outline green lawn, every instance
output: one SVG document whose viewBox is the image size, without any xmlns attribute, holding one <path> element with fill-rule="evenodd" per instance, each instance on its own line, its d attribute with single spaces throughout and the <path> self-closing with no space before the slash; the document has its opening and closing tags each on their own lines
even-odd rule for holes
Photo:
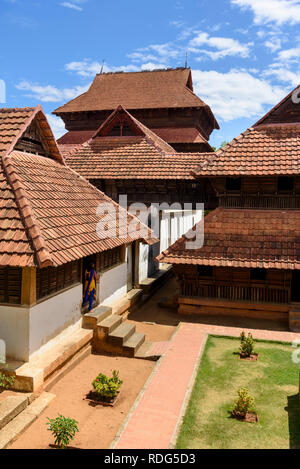
<svg viewBox="0 0 300 469">
<path fill-rule="evenodd" d="M 217 449 L 262 448 L 300 448 L 300 437 L 299 384 L 299 365 L 292 363 L 292 353 L 294 349 L 289 345 L 277 343 L 262 342 L 256 342 L 255 351 L 259 353 L 259 360 L 255 362 L 240 361 L 237 353 L 240 341 L 236 339 L 210 336 L 203 355 L 194 387 L 183 422 L 177 442 L 177 449 L 213 448 Z M 237 396 L 237 390 L 241 387 L 247 387 L 251 395 L 255 397 L 255 409 L 259 415 L 260 423 L 253 424 L 243 422 L 230 418 L 229 413 Z"/>
</svg>

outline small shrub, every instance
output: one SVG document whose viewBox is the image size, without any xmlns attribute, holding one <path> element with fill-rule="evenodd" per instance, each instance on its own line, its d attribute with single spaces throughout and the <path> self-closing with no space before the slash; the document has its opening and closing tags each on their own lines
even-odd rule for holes
<svg viewBox="0 0 300 469">
<path fill-rule="evenodd" d="M 113 372 L 113 376 L 110 378 L 104 374 L 100 373 L 97 377 L 92 383 L 95 392 L 98 400 L 109 401 L 113 399 L 118 395 L 118 391 L 123 383 L 119 378 L 119 373 L 115 369 Z"/>
<path fill-rule="evenodd" d="M 254 341 L 253 337 L 251 333 L 249 333 L 247 337 L 246 337 L 244 333 L 242 333 L 241 338 L 240 350 L 240 354 L 245 357 L 250 357 L 254 352 Z"/>
<path fill-rule="evenodd" d="M 78 421 L 59 415 L 56 419 L 48 419 L 48 430 L 51 431 L 55 439 L 55 444 L 61 449 L 65 449 L 69 444 L 72 439 L 73 441 L 75 436 L 78 431 Z"/>
<path fill-rule="evenodd" d="M 8 389 L 13 386 L 15 379 L 14 375 L 13 377 L 12 375 L 11 377 L 0 372 L 0 392 L 6 389 Z"/>
<path fill-rule="evenodd" d="M 247 388 L 240 388 L 238 391 L 238 399 L 235 401 L 234 406 L 232 413 L 234 416 L 238 416 L 245 417 L 248 412 L 250 411 L 254 404 L 254 397 L 250 396 Z"/>
</svg>

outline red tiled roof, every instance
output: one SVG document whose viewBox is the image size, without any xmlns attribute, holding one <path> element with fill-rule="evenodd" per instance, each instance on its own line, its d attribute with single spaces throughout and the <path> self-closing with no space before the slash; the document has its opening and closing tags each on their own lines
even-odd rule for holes
<svg viewBox="0 0 300 469">
<path fill-rule="evenodd" d="M 254 126 L 255 127 L 257 126 L 268 122 L 270 117 L 275 114 L 275 112 L 282 108 L 288 103 L 292 104 L 292 107 L 296 108 L 293 106 L 291 98 L 295 91 L 300 89 L 300 85 L 298 85 L 295 89 L 290 92 L 284 99 L 277 104 L 260 119 L 259 120 Z M 283 112 L 282 116 L 283 120 L 282 119 L 281 124 L 286 118 L 287 117 L 284 111 Z M 298 109 L 298 104 L 294 103 L 297 107 Z"/>
<path fill-rule="evenodd" d="M 21 110 L 0 111 L 3 120 L 3 114 L 9 114 L 6 125 L 2 122 L 0 171 L 0 266 L 56 266 L 139 239 L 144 239 L 146 232 L 151 238 L 146 240 L 150 244 L 157 241 L 151 237 L 151 231 L 123 209 L 120 209 L 126 220 L 124 226 L 117 223 L 117 233 L 113 232 L 109 224 L 111 218 L 105 217 L 109 230 L 103 228 L 100 239 L 97 234 L 97 227 L 102 215 L 97 215 L 97 207 L 101 204 L 113 204 L 117 211 L 119 206 L 109 198 L 65 165 L 54 141 L 50 143 L 49 127 L 40 106 L 37 111 L 22 114 Z M 46 157 L 14 150 L 14 146 L 31 122 L 34 113 L 40 125 L 49 148 L 53 148 L 53 153 Z M 135 227 L 128 223 L 136 220 Z M 11 119 L 15 113 L 15 120 Z M 10 128 L 15 131 L 9 133 Z M 21 123 L 21 114 L 24 119 Z"/>
<path fill-rule="evenodd" d="M 162 108 L 203 107 L 210 109 L 200 98 L 193 93 L 191 73 L 190 69 L 182 69 L 177 69 L 148 71 L 129 73 L 103 73 L 96 76 L 89 90 L 85 93 L 74 99 L 68 103 L 54 111 L 55 115 L 67 112 L 77 112 L 99 110 L 113 110 L 120 104 L 128 110 Z"/>
<path fill-rule="evenodd" d="M 288 210 L 262 210 L 240 209 L 227 209 L 219 208 L 207 215 L 193 230 L 198 229 L 200 234 L 204 222 L 204 244 L 202 248 L 194 249 L 186 249 L 186 236 L 191 243 L 193 231 L 191 231 L 184 237 L 180 239 L 158 257 L 159 262 L 174 264 L 187 264 L 234 267 L 288 269 L 300 269 L 300 211 Z"/>
<path fill-rule="evenodd" d="M 118 106 L 118 108 L 112 112 L 112 113 L 93 135 L 92 139 L 102 136 L 108 136 L 110 131 L 116 126 L 122 124 L 122 125 L 126 124 L 132 129 L 133 135 L 138 136 L 143 136 L 155 147 L 160 151 L 167 152 L 174 152 L 173 148 L 165 141 L 143 124 L 134 117 L 125 109 L 121 106 Z"/>
<path fill-rule="evenodd" d="M 220 176 L 251 175 L 255 176 L 280 175 L 295 175 L 300 173 L 300 124 L 295 124 L 275 125 L 250 128 L 223 148 L 213 154 L 208 154 L 203 164 L 201 164 L 195 174 L 197 176 Z"/>
<path fill-rule="evenodd" d="M 119 236 L 110 230 L 103 234 L 103 240 L 97 236 L 97 224 L 101 221 L 101 216 L 97 215 L 97 207 L 102 203 L 113 204 L 116 210 L 119 206 L 89 183 L 67 167 L 45 157 L 15 151 L 6 157 L 4 162 L 9 181 L 14 191 L 26 229 L 32 242 L 38 266 L 59 265 L 99 252 L 145 237 L 134 226 L 127 235 L 126 230 L 134 217 L 127 214 L 127 223 Z M 32 263 L 32 255 L 27 261 Z M 122 213 L 126 213 L 124 209 L 121 209 Z"/>
<path fill-rule="evenodd" d="M 202 143 L 206 144 L 208 143 L 206 139 L 196 127 L 181 128 L 171 127 L 165 128 L 152 128 L 152 131 L 165 141 L 171 144 L 174 143 Z"/>
<path fill-rule="evenodd" d="M 164 153 L 155 148 L 145 137 L 133 137 L 99 137 L 82 146 L 78 151 L 68 158 L 68 165 L 73 169 L 83 176 L 89 179 L 194 179 L 190 172 L 196 170 L 203 159 L 203 154 L 199 153 Z"/>
<path fill-rule="evenodd" d="M 44 142 L 51 157 L 62 162 L 63 160 L 62 156 L 59 151 L 51 129 L 40 105 L 34 108 L 0 108 L 0 156 L 7 154 L 14 148 L 25 131 L 34 119 L 36 120 L 43 134 Z"/>
<path fill-rule="evenodd" d="M 58 144 L 59 149 L 65 160 L 66 160 L 71 156 L 75 154 L 78 150 L 82 148 L 82 144 Z"/>
<path fill-rule="evenodd" d="M 72 155 L 68 155 L 68 165 L 83 176 L 89 179 L 192 179 L 191 171 L 196 169 L 203 160 L 203 153 L 176 153 L 172 147 L 120 106 L 119 106 L 95 133 L 92 139 L 73 151 Z M 106 136 L 118 122 L 125 122 L 136 135 L 128 136 Z"/>
<path fill-rule="evenodd" d="M 74 130 L 68 132 L 57 140 L 58 145 L 80 144 L 84 143 L 87 141 L 94 135 L 95 131 L 93 130 Z"/>
</svg>

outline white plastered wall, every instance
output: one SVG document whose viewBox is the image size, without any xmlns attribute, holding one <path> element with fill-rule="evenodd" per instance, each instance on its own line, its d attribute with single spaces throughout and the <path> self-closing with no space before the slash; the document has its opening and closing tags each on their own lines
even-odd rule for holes
<svg viewBox="0 0 300 469">
<path fill-rule="evenodd" d="M 107 306 L 112 306 L 113 303 L 121 299 L 127 294 L 127 263 L 122 263 L 99 274 L 100 278 L 98 285 L 99 297 L 100 304 Z"/>
<path fill-rule="evenodd" d="M 0 340 L 4 340 L 6 345 L 6 353 L 8 358 L 23 361 L 27 361 L 51 348 L 63 338 L 68 335 L 81 326 L 82 285 L 80 284 L 47 299 L 34 306 L 26 308 L 24 307 L 0 306 Z"/>
</svg>

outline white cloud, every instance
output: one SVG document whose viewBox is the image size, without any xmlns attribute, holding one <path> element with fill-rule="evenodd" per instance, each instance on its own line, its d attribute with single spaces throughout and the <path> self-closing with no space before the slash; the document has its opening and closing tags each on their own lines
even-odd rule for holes
<svg viewBox="0 0 300 469">
<path fill-rule="evenodd" d="M 54 135 L 57 140 L 59 138 L 66 133 L 66 131 L 64 123 L 61 118 L 58 117 L 50 114 L 46 114 L 47 119 L 50 125 Z"/>
<path fill-rule="evenodd" d="M 299 62 L 300 50 L 300 46 L 297 47 L 285 50 L 279 52 L 278 56 L 278 60 L 281 62 L 289 62 L 294 61 L 298 63 Z"/>
<path fill-rule="evenodd" d="M 270 107 L 278 102 L 287 94 L 287 90 L 277 86 L 272 86 L 267 80 L 257 78 L 244 70 L 232 70 L 226 73 L 220 73 L 216 71 L 209 71 L 193 70 L 193 78 L 195 91 L 206 103 L 210 105 L 217 117 L 223 121 L 229 121 L 234 119 L 256 117 L 265 113 L 264 105 Z"/>
<path fill-rule="evenodd" d="M 19 90 L 26 92 L 26 96 L 33 98 L 39 101 L 46 102 L 60 102 L 70 100 L 83 93 L 87 90 L 89 86 L 77 86 L 73 88 L 68 88 L 60 89 L 54 86 L 50 85 L 41 85 L 37 83 L 33 83 L 24 80 L 15 86 Z"/>
<path fill-rule="evenodd" d="M 275 37 L 270 40 L 265 41 L 264 45 L 269 49 L 272 51 L 270 52 L 275 52 L 281 48 L 281 39 L 279 38 L 275 38 Z"/>
<path fill-rule="evenodd" d="M 72 0 L 72 2 L 64 2 L 60 3 L 61 6 L 78 11 L 83 11 L 83 9 L 80 5 L 85 3 L 88 0 Z"/>
<path fill-rule="evenodd" d="M 144 57 L 140 57 L 147 61 L 138 65 L 130 64 L 117 67 L 113 67 L 96 61 L 92 61 L 88 59 L 83 59 L 82 61 L 72 62 L 65 65 L 66 70 L 74 72 L 83 77 L 93 77 L 102 70 L 105 73 L 120 71 L 127 72 L 137 72 L 143 70 L 149 70 L 160 69 L 165 67 L 165 62 L 154 62 L 157 58 L 150 56 L 146 56 Z"/>
<path fill-rule="evenodd" d="M 277 79 L 279 82 L 286 83 L 294 87 L 298 86 L 300 82 L 300 69 L 297 70 L 299 71 L 292 71 L 288 69 L 285 67 L 281 66 L 281 64 L 276 63 L 271 65 L 268 69 L 264 71 L 263 76 L 268 77 L 272 77 L 273 79 Z"/>
<path fill-rule="evenodd" d="M 214 60 L 215 60 L 229 56 L 239 56 L 245 58 L 249 56 L 250 51 L 250 47 L 254 43 L 242 44 L 237 40 L 231 38 L 219 37 L 213 37 L 204 32 L 201 32 L 189 42 L 189 50 L 194 53 L 199 53 L 207 55 Z M 198 48 L 202 46 L 206 46 L 217 50 L 215 51 L 210 51 L 206 49 L 208 48 L 202 49 Z"/>
<path fill-rule="evenodd" d="M 261 24 L 273 22 L 279 25 L 286 23 L 292 24 L 296 24 L 300 22 L 300 0 L 231 0 L 231 4 L 239 6 L 245 9 L 251 9 L 254 14 L 254 20 L 255 24 Z"/>
<path fill-rule="evenodd" d="M 155 63 L 149 62 L 141 65 L 141 70 L 152 70 L 163 69 L 165 68 L 165 64 L 161 63 Z"/>
</svg>

